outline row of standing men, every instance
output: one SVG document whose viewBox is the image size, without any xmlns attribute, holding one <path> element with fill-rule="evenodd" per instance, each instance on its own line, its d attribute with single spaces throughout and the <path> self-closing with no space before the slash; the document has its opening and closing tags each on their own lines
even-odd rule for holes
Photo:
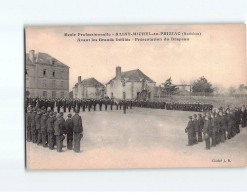
<svg viewBox="0 0 247 195">
<path fill-rule="evenodd" d="M 77 107 L 80 111 L 81 108 L 84 113 L 87 108 L 89 112 L 92 108 L 95 112 L 98 104 L 100 112 L 102 109 L 102 105 L 106 111 L 109 106 L 112 111 L 114 105 L 116 110 L 123 108 L 125 110 L 129 108 L 136 107 L 148 108 L 161 109 L 171 110 L 192 111 L 201 112 L 205 111 L 209 111 L 213 109 L 213 105 L 195 102 L 196 103 L 168 103 L 163 101 L 159 102 L 154 101 L 132 100 L 126 100 L 106 99 L 66 99 L 68 98 L 62 99 L 45 99 L 37 97 L 36 98 L 26 97 L 26 112 L 28 105 L 32 105 L 33 107 L 37 106 L 40 108 L 45 107 L 46 111 L 49 106 L 53 112 L 55 107 L 57 108 L 57 112 L 59 113 L 62 107 L 64 112 L 66 112 L 67 108 L 70 113 L 72 108 L 73 112 Z"/>
<path fill-rule="evenodd" d="M 66 121 L 63 116 L 63 112 L 58 113 L 54 112 L 50 109 L 46 110 L 45 107 L 40 108 L 36 107 L 29 106 L 27 109 L 26 118 L 26 137 L 28 142 L 32 142 L 44 147 L 49 147 L 50 150 L 53 150 L 56 145 L 57 149 L 57 152 L 62 152 L 63 141 L 66 137 L 67 149 L 70 150 L 74 149 L 75 152 L 80 152 L 80 142 L 83 135 L 83 129 L 81 116 L 77 113 L 79 113 L 78 109 L 76 109 L 73 118 L 71 113 L 68 113 Z"/>
<path fill-rule="evenodd" d="M 239 127 L 241 123 L 242 128 L 247 127 L 247 108 L 244 104 L 244 106 L 240 108 L 236 107 L 233 109 L 229 108 L 229 107 L 225 109 L 221 107 L 218 110 L 214 109 L 213 111 L 203 112 L 203 116 L 201 113 L 192 115 L 194 116 L 189 116 L 189 121 L 185 130 L 188 135 L 188 147 L 198 143 L 203 141 L 204 138 L 207 150 L 211 148 L 209 147 L 214 147 L 219 144 L 224 142 L 228 139 L 233 138 L 237 134 L 241 132 Z"/>
</svg>

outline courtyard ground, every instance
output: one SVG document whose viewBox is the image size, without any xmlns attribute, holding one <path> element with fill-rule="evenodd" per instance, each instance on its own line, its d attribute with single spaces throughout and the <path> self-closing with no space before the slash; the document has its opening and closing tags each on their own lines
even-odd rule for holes
<svg viewBox="0 0 247 195">
<path fill-rule="evenodd" d="M 80 112 L 83 121 L 84 135 L 81 141 L 81 153 L 76 153 L 64 147 L 64 152 L 60 153 L 55 150 L 50 150 L 29 142 L 26 143 L 26 147 L 27 169 L 95 169 L 118 168 L 152 168 L 175 167 L 216 167 L 247 166 L 247 128 L 240 128 L 241 132 L 233 138 L 209 150 L 205 150 L 205 141 L 193 146 L 187 146 L 187 135 L 184 131 L 188 121 L 188 116 L 195 112 L 172 111 L 156 109 L 140 108 L 127 109 L 127 114 L 123 114 L 123 110 L 93 111 Z M 65 113 L 65 120 L 67 117 L 67 113 Z"/>
</svg>

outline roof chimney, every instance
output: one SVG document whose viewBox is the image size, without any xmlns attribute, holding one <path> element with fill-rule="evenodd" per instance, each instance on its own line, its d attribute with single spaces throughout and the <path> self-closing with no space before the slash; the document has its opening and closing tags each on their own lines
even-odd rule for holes
<svg viewBox="0 0 247 195">
<path fill-rule="evenodd" d="M 33 63 L 34 61 L 34 57 L 35 51 L 34 50 L 30 50 L 29 53 L 29 58 Z"/>
<path fill-rule="evenodd" d="M 121 68 L 122 67 L 118 66 L 116 68 L 116 78 L 119 79 L 121 78 Z"/>
<path fill-rule="evenodd" d="M 81 76 L 78 76 L 78 84 L 81 83 Z"/>
</svg>

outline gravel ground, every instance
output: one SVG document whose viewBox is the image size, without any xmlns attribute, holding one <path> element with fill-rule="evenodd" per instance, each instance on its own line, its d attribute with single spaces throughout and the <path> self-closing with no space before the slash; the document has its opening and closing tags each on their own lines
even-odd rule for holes
<svg viewBox="0 0 247 195">
<path fill-rule="evenodd" d="M 134 168 L 152 168 L 175 167 L 216 167 L 247 166 L 247 128 L 240 128 L 242 132 L 231 139 L 209 150 L 205 150 L 205 141 L 193 146 L 187 146 L 187 135 L 184 131 L 188 121 L 188 116 L 193 114 L 193 112 L 174 111 L 140 108 L 127 109 L 127 114 L 123 114 L 123 110 L 80 112 L 83 121 L 84 135 L 81 141 L 81 153 L 75 153 L 64 147 L 62 153 L 57 153 L 56 150 L 50 150 L 32 143 L 27 142 L 26 148 L 27 168 L 30 169 L 81 169 Z M 66 119 L 67 113 L 64 114 Z"/>
</svg>

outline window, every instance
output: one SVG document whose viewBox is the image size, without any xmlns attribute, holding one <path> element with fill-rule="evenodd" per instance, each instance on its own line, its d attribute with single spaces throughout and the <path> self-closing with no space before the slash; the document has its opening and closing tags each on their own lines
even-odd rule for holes
<svg viewBox="0 0 247 195">
<path fill-rule="evenodd" d="M 44 87 L 42 88 L 46 88 L 46 80 L 43 80 L 42 86 Z"/>
<path fill-rule="evenodd" d="M 56 64 L 55 63 L 55 60 L 52 60 L 52 65 Z"/>
<path fill-rule="evenodd" d="M 52 97 L 55 98 L 56 96 L 56 91 L 52 91 Z"/>
<path fill-rule="evenodd" d="M 64 92 L 60 92 L 60 97 L 63 98 L 64 98 Z"/>
<path fill-rule="evenodd" d="M 46 69 L 44 69 L 43 72 L 43 76 L 46 76 Z"/>
<path fill-rule="evenodd" d="M 25 74 L 27 77 L 28 73 L 28 69 L 25 69 Z"/>
<path fill-rule="evenodd" d="M 55 72 L 54 70 L 52 74 L 53 76 L 54 78 L 55 76 Z"/>
<path fill-rule="evenodd" d="M 65 72 L 61 71 L 61 78 L 64 78 L 64 73 Z"/>
<path fill-rule="evenodd" d="M 43 97 L 47 97 L 47 91 L 43 91 Z"/>
</svg>

